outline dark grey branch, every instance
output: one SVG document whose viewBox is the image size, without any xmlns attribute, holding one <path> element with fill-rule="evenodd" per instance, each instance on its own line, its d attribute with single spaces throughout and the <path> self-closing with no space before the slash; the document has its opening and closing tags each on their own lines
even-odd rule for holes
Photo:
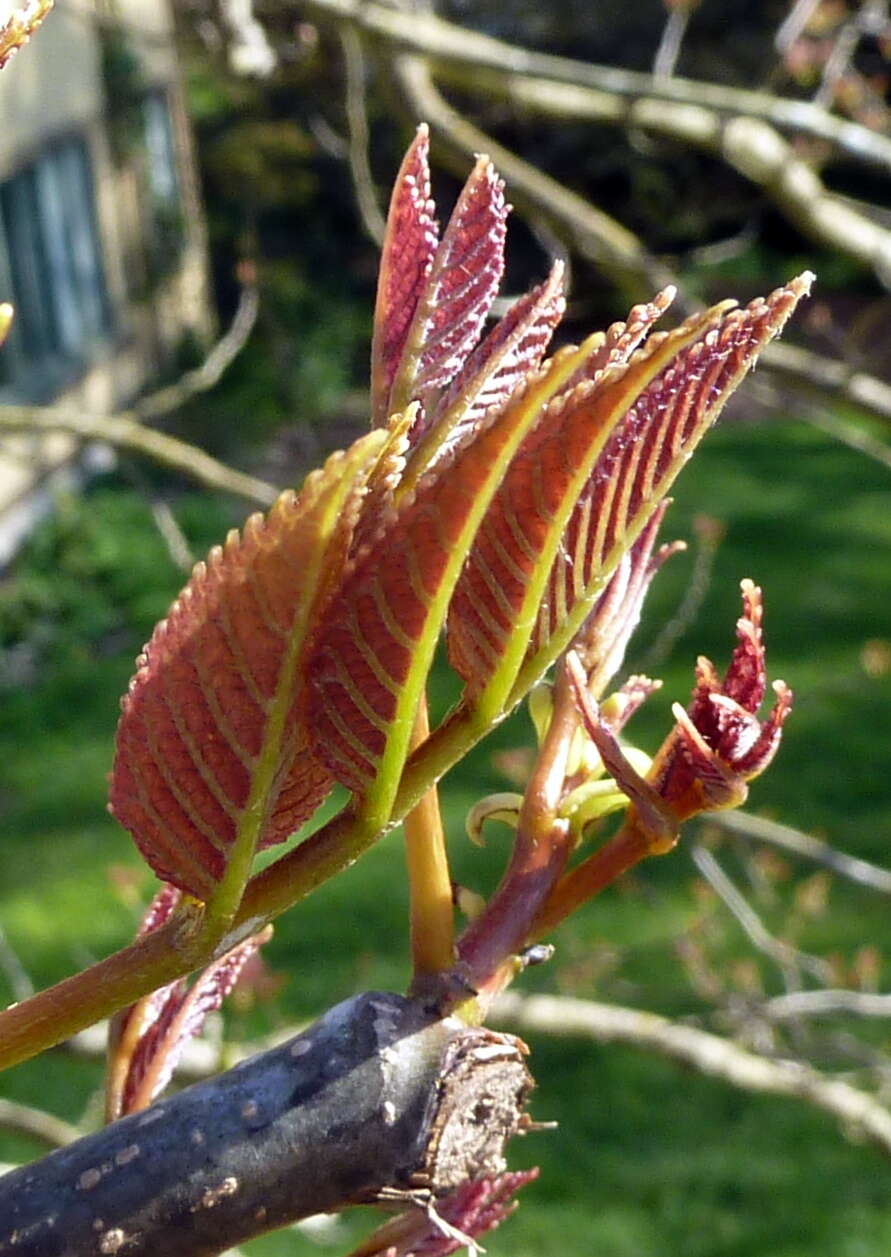
<svg viewBox="0 0 891 1257">
<path fill-rule="evenodd" d="M 421 1002 L 390 994 L 368 993 L 338 1005 L 297 1038 L 111 1125 L 0 1179 L 0 1253 L 5 1257 L 150 1257 L 211 1257 L 244 1240 L 311 1215 L 377 1200 L 384 1189 L 447 1191 L 471 1177 L 502 1172 L 505 1142 L 520 1127 L 523 1105 L 531 1085 L 520 1041 L 450 1019 L 434 1019 Z"/>
</svg>

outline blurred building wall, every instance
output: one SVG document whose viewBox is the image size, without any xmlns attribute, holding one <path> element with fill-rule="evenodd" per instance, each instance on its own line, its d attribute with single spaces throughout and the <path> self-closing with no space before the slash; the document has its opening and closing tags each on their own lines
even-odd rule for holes
<svg viewBox="0 0 891 1257">
<path fill-rule="evenodd" d="M 197 178 L 173 39 L 172 14 L 167 0 L 60 0 L 30 44 L 0 73 L 0 297 L 17 307 L 12 332 L 0 355 L 0 404 L 36 403 L 104 413 L 120 409 L 174 368 L 185 346 L 205 345 L 213 330 L 205 242 Z M 76 447 L 69 437 L 60 434 L 45 438 L 11 436 L 0 441 L 0 564 L 43 508 L 60 477 L 77 473 Z"/>
</svg>

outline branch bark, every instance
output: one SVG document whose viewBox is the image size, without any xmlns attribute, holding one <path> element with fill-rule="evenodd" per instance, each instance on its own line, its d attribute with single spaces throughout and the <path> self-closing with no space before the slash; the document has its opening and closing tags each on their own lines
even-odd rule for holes
<svg viewBox="0 0 891 1257">
<path fill-rule="evenodd" d="M 132 1257 L 211 1257 L 242 1241 L 313 1214 L 379 1200 L 384 1189 L 408 1192 L 422 1187 L 437 1195 L 473 1177 L 503 1172 L 505 1143 L 519 1129 L 531 1082 L 520 1041 L 450 1019 L 439 1020 L 421 1002 L 386 993 L 367 993 L 337 1006 L 295 1039 L 82 1139 L 0 1179 L 0 1253 L 24 1257 L 89 1257 L 119 1253 Z"/>
</svg>

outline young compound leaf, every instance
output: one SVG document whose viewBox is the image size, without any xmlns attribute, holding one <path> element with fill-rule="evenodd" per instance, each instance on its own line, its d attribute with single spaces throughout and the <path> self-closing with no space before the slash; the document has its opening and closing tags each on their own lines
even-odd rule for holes
<svg viewBox="0 0 891 1257">
<path fill-rule="evenodd" d="M 810 283 L 806 276 L 739 311 L 725 303 L 669 332 L 655 335 L 624 364 L 615 364 L 561 393 L 525 440 L 483 522 L 455 594 L 449 620 L 450 657 L 482 715 L 491 719 L 518 700 L 569 644 L 613 570 L 657 509 L 681 468 L 763 346 L 779 332 Z"/>
<path fill-rule="evenodd" d="M 285 840 L 315 809 L 333 784 L 329 773 L 310 749 L 305 716 L 305 658 L 311 633 L 340 580 L 366 477 L 385 437 L 377 431 L 330 458 L 323 469 L 309 475 L 300 494 L 284 493 L 265 518 L 257 514 L 201 563 L 146 648 L 122 705 L 110 794 L 110 810 L 132 834 L 142 854 L 160 878 L 205 901 L 225 882 L 236 898 L 257 848 Z"/>
<path fill-rule="evenodd" d="M 147 1107 L 167 1086 L 190 1039 L 200 1034 L 208 1014 L 219 1008 L 238 980 L 247 962 L 271 936 L 271 926 L 245 940 L 204 968 L 190 988 L 185 979 L 180 979 L 153 992 L 121 1012 L 113 1019 L 109 1037 L 109 1063 L 106 1092 L 106 1120 L 110 1121 Z M 169 919 L 181 896 L 177 889 L 166 883 L 153 900 L 139 930 L 140 937 L 158 928 Z"/>
<path fill-rule="evenodd" d="M 491 414 L 470 444 L 464 445 L 420 482 L 415 493 L 401 500 L 381 538 L 358 562 L 325 616 L 326 627 L 311 663 L 311 724 L 316 752 L 340 782 L 363 795 L 369 823 L 386 824 L 406 754 L 416 710 L 456 580 L 479 523 L 519 444 L 546 404 L 584 362 L 599 342 L 562 350 L 504 408 Z"/>
<path fill-rule="evenodd" d="M 538 368 L 565 309 L 563 290 L 563 265 L 557 262 L 547 280 L 520 298 L 472 353 L 430 413 L 426 434 L 413 451 L 410 465 L 399 487 L 399 493 L 410 491 L 428 469 L 473 435 L 488 411 L 505 403 Z"/>
<path fill-rule="evenodd" d="M 391 391 L 419 299 L 426 285 L 438 243 L 438 228 L 434 217 L 435 207 L 431 199 L 428 159 L 429 138 L 427 126 L 422 124 L 404 158 L 392 193 L 381 261 L 374 318 L 372 353 L 372 422 L 382 426 L 396 407 L 391 405 Z"/>
<path fill-rule="evenodd" d="M 462 190 L 442 240 L 437 249 L 416 304 L 389 395 L 388 413 L 405 410 L 414 399 L 427 408 L 435 393 L 453 380 L 479 339 L 486 318 L 497 293 L 504 265 L 504 245 L 508 210 L 504 198 L 504 186 L 488 158 L 481 156 Z M 422 433 L 425 425 L 420 415 L 417 436 Z"/>
</svg>

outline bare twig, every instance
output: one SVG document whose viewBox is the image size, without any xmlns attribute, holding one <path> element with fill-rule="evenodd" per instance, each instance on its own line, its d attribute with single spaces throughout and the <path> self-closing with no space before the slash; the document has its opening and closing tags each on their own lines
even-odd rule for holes
<svg viewBox="0 0 891 1257">
<path fill-rule="evenodd" d="M 816 863 L 853 882 L 891 896 L 891 871 L 839 850 L 813 836 L 774 821 L 738 810 L 734 811 L 709 813 L 707 824 L 752 841 L 764 842 Z"/>
<path fill-rule="evenodd" d="M 684 35 L 689 21 L 690 9 L 687 5 L 678 5 L 669 9 L 658 48 L 653 61 L 653 74 L 655 78 L 669 78 L 674 75 Z"/>
<path fill-rule="evenodd" d="M 800 969 L 822 982 L 828 981 L 831 975 L 830 966 L 822 958 L 802 952 L 771 934 L 752 907 L 727 875 L 715 857 L 699 843 L 691 847 L 691 857 L 696 867 L 738 922 L 754 946 L 777 964 L 788 980 L 797 981 Z"/>
<path fill-rule="evenodd" d="M 159 418 L 179 408 L 196 395 L 214 387 L 245 345 L 255 325 L 259 307 L 258 291 L 253 281 L 242 285 L 236 310 L 229 328 L 215 344 L 198 367 L 187 372 L 171 385 L 165 386 L 141 398 L 132 408 L 133 416 L 143 421 Z M 241 267 L 252 274 L 253 266 L 251 262 L 243 262 Z"/>
<path fill-rule="evenodd" d="M 230 33 L 229 60 L 233 73 L 264 78 L 271 74 L 277 64 L 277 57 L 269 41 L 264 27 L 254 14 L 252 0 L 220 0 L 220 14 Z"/>
<path fill-rule="evenodd" d="M 835 440 L 891 470 L 891 446 L 875 437 L 856 424 L 839 417 L 835 414 L 822 408 L 814 408 L 802 416 L 812 426 L 824 432 Z"/>
<path fill-rule="evenodd" d="M 61 1119 L 33 1107 L 0 1098 L 0 1127 L 8 1131 L 26 1135 L 39 1141 L 51 1148 L 63 1147 L 79 1138 L 81 1133 L 76 1127 Z"/>
<path fill-rule="evenodd" d="M 798 346 L 785 343 L 773 342 L 770 347 L 769 361 L 772 372 L 795 383 L 796 388 L 818 395 L 829 393 L 841 398 L 886 420 L 891 420 L 891 383 L 860 371 L 844 361 L 825 357 Z"/>
<path fill-rule="evenodd" d="M 17 1001 L 21 1001 L 33 995 L 35 989 L 30 977 L 15 949 L 11 946 L 0 923 L 0 969 L 8 981 L 11 992 Z"/>
<path fill-rule="evenodd" d="M 835 103 L 839 85 L 850 69 L 857 49 L 863 39 L 871 36 L 879 38 L 889 23 L 886 0 L 862 0 L 860 6 L 838 29 L 831 52 L 825 64 L 819 87 L 814 96 L 814 102 L 828 109 Z"/>
<path fill-rule="evenodd" d="M 620 1044 L 652 1052 L 746 1091 L 797 1098 L 832 1116 L 847 1134 L 870 1141 L 891 1159 L 891 1113 L 871 1095 L 827 1076 L 803 1063 L 764 1058 L 712 1033 L 678 1023 L 649 1012 L 565 997 L 520 995 L 511 991 L 500 996 L 491 1009 L 494 1022 L 525 1033 L 540 1033 L 551 1036 L 586 1038 L 601 1044 Z"/>
<path fill-rule="evenodd" d="M 367 234 L 378 247 L 382 247 L 386 224 L 378 202 L 369 162 L 369 139 L 365 87 L 365 64 L 360 37 L 354 27 L 343 25 L 338 28 L 344 59 L 346 87 L 346 111 L 349 133 L 349 164 L 361 219 Z"/>
<path fill-rule="evenodd" d="M 784 55 L 803 33 L 822 0 L 794 0 L 790 11 L 778 29 L 774 43 L 778 52 Z"/>
<path fill-rule="evenodd" d="M 151 511 L 153 519 L 174 564 L 183 572 L 190 572 L 195 560 L 187 540 L 168 503 L 162 499 L 155 498 L 151 503 Z"/>
<path fill-rule="evenodd" d="M 85 440 L 98 440 L 150 458 L 160 464 L 208 487 L 230 493 L 261 505 L 270 505 L 280 491 L 275 486 L 226 466 L 197 447 L 172 436 L 147 427 L 129 412 L 116 415 L 89 415 L 60 408 L 19 405 L 0 408 L 0 432 L 66 432 Z"/>
<path fill-rule="evenodd" d="M 150 509 L 153 521 L 174 565 L 184 572 L 191 572 L 195 559 L 188 542 L 168 502 L 158 495 L 136 462 L 130 461 L 124 467 L 124 472 L 137 491 L 145 500 Z"/>
<path fill-rule="evenodd" d="M 773 1021 L 789 1020 L 804 1017 L 843 1014 L 866 1018 L 891 1018 L 891 995 L 842 988 L 830 989 L 790 992 L 773 998 L 758 1006 L 758 1013 Z"/>
</svg>

